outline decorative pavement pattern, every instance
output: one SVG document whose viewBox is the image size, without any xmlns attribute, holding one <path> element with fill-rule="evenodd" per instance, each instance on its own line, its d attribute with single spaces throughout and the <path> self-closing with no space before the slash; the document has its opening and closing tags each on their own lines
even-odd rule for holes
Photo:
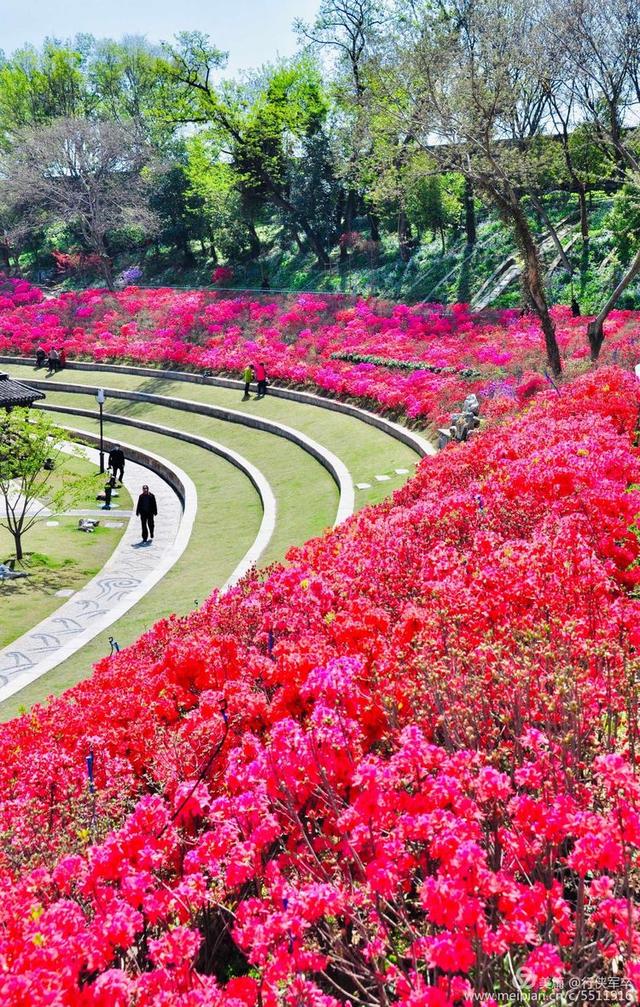
<svg viewBox="0 0 640 1007">
<path fill-rule="evenodd" d="M 153 576 L 173 546 L 179 531 L 183 513 L 182 505 L 177 495 L 165 481 L 140 464 L 126 461 L 124 484 L 135 502 L 144 483 L 157 498 L 158 513 L 154 543 L 145 545 L 141 541 L 139 520 L 132 513 L 126 530 L 108 561 L 96 576 L 39 624 L 0 651 L 0 700 L 4 700 L 35 678 L 54 667 L 96 635 L 96 624 L 104 622 L 105 629 L 113 621 L 111 615 L 131 597 L 135 601 L 144 593 L 144 582 Z M 120 517 L 132 512 L 100 510 L 101 521 L 112 515 Z M 98 462 L 97 450 L 86 448 L 86 454 L 91 461 Z"/>
</svg>

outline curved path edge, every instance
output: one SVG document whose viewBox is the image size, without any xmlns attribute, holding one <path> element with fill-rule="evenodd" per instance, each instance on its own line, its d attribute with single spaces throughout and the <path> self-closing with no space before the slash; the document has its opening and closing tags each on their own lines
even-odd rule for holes
<svg viewBox="0 0 640 1007">
<path fill-rule="evenodd" d="M 263 515 L 257 534 L 251 546 L 240 561 L 220 590 L 224 592 L 240 580 L 256 563 L 267 547 L 274 532 L 277 512 L 277 503 L 269 482 L 260 469 L 239 453 L 213 440 L 161 425 L 115 414 L 104 413 L 104 420 L 132 427 L 192 444 L 216 455 L 231 463 L 245 475 L 256 489 L 262 505 Z M 95 411 L 50 403 L 41 403 L 39 407 L 44 410 L 95 419 Z M 90 440 L 92 444 L 100 442 L 97 435 L 84 431 L 74 431 L 80 440 Z M 155 456 L 128 445 L 122 445 L 133 460 L 136 454 L 152 458 Z"/>
<path fill-rule="evenodd" d="M 144 578 L 138 587 L 131 590 L 105 612 L 92 619 L 90 625 L 80 633 L 76 634 L 63 646 L 48 654 L 27 669 L 12 676 L 6 684 L 0 687 L 0 702 L 6 700 L 62 663 L 119 619 L 155 586 L 175 564 L 185 551 L 191 535 L 197 509 L 197 494 L 195 486 L 188 475 L 159 456 L 124 444 L 131 460 L 151 470 L 166 482 L 181 500 L 182 514 L 176 535 L 169 549 L 157 554 L 159 561 Z M 18 639 L 9 644 L 1 653 L 12 653 L 24 637 L 37 634 L 52 617 L 47 617 Z M 89 433 L 66 428 L 79 439 L 89 444 L 99 443 L 99 438 Z M 105 568 L 101 571 L 77 592 L 73 600 L 77 602 L 79 597 L 99 580 Z M 107 567 L 123 549 L 126 540 L 122 539 L 107 561 Z M 59 619 L 66 605 L 62 605 L 52 614 Z M 130 525 L 135 519 L 134 515 L 130 520 Z"/>
<path fill-rule="evenodd" d="M 353 514 L 355 507 L 355 489 L 351 475 L 344 462 L 328 449 L 303 433 L 277 421 L 256 417 L 250 414 L 220 406 L 204 404 L 188 399 L 181 399 L 130 390 L 119 389 L 102 386 L 108 397 L 129 401 L 146 403 L 239 424 L 284 438 L 295 444 L 317 460 L 331 475 L 339 490 L 339 500 L 334 527 Z M 97 393 L 97 387 L 66 382 L 48 382 L 37 379 L 30 380 L 29 384 L 34 388 L 52 392 L 90 395 Z M 162 428 L 136 419 L 134 425 L 139 428 L 153 430 L 171 430 L 171 436 L 183 436 L 173 428 Z M 95 416 L 94 412 L 85 410 L 75 414 Z M 109 418 L 115 422 L 122 421 L 114 413 Z M 49 405 L 38 403 L 38 407 L 49 408 Z"/>
<path fill-rule="evenodd" d="M 415 450 L 422 457 L 438 453 L 435 445 L 418 433 L 381 415 L 356 405 L 316 393 L 270 384 L 268 394 L 278 398 L 286 399 L 349 415 L 381 430 Z M 221 387 L 236 390 L 244 390 L 244 384 L 241 380 L 214 375 L 171 370 L 160 367 L 149 367 L 71 360 L 66 363 L 66 370 L 95 371 L 127 374 L 134 376 L 156 378 L 160 376 L 166 380 Z M 14 363 L 33 367 L 33 358 L 0 354 L 0 363 L 9 365 Z"/>
</svg>

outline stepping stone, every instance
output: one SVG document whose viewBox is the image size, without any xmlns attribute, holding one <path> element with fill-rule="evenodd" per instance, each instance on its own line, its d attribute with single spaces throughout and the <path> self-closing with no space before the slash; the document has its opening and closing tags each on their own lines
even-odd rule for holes
<svg viewBox="0 0 640 1007">
<path fill-rule="evenodd" d="M 356 488 L 362 490 L 366 489 L 371 488 L 371 484 L 364 482 L 360 482 L 362 483 L 356 483 Z"/>
<path fill-rule="evenodd" d="M 72 596 L 76 592 L 72 589 L 61 589 L 54 593 L 56 597 L 68 597 Z"/>
<path fill-rule="evenodd" d="M 401 475 L 407 474 L 409 473 L 409 469 L 405 468 L 396 468 L 395 470 L 396 474 Z"/>
<path fill-rule="evenodd" d="M 388 481 L 392 478 L 388 475 L 376 475 L 375 478 L 378 482 Z"/>
<path fill-rule="evenodd" d="M 52 520 L 46 522 L 46 526 L 49 527 L 55 527 L 59 526 L 59 521 Z"/>
<path fill-rule="evenodd" d="M 108 528 L 119 528 L 123 527 L 123 522 L 111 521 L 106 521 L 105 523 L 105 527 Z"/>
</svg>

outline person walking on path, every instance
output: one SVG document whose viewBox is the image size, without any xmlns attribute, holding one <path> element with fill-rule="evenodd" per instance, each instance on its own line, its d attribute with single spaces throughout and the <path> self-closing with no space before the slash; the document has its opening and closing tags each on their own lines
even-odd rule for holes
<svg viewBox="0 0 640 1007">
<path fill-rule="evenodd" d="M 250 388 L 251 382 L 254 380 L 253 367 L 248 363 L 243 372 L 243 379 L 245 383 L 244 394 L 243 399 L 249 399 Z"/>
<path fill-rule="evenodd" d="M 266 395 L 267 383 L 267 377 L 265 365 L 262 361 L 256 365 L 255 371 L 255 375 L 257 382 L 257 397 L 258 399 Z"/>
<path fill-rule="evenodd" d="M 157 505 L 155 496 L 149 490 L 148 486 L 144 485 L 141 493 L 138 499 L 136 513 L 141 518 L 142 539 L 145 543 L 149 537 L 152 542 L 154 537 L 155 518 L 157 515 Z"/>
<path fill-rule="evenodd" d="M 115 444 L 109 453 L 108 460 L 108 467 L 113 473 L 114 480 L 119 478 L 120 485 L 122 485 L 124 472 L 125 460 L 124 452 L 118 444 Z"/>
</svg>

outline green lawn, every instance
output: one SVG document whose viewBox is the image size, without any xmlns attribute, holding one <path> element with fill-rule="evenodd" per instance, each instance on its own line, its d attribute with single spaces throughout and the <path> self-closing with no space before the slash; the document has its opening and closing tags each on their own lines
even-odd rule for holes
<svg viewBox="0 0 640 1007">
<path fill-rule="evenodd" d="M 335 453 L 347 466 L 355 482 L 371 483 L 371 490 L 356 491 L 356 508 L 378 502 L 407 479 L 394 473 L 396 468 L 408 468 L 412 472 L 417 456 L 412 449 L 379 430 L 347 415 L 270 396 L 258 401 L 253 397 L 244 402 L 241 392 L 220 387 L 167 381 L 159 371 L 158 377 L 149 378 L 109 372 L 89 372 L 68 370 L 51 378 L 52 389 L 56 379 L 79 385 L 113 387 L 222 406 L 285 423 L 304 433 Z M 147 412 L 152 406 L 112 399 L 104 408 L 111 412 L 148 418 Z M 26 380 L 35 373 L 30 366 L 11 366 L 11 372 L 19 379 Z M 234 425 L 224 423 L 219 439 L 232 446 L 227 434 L 239 429 Z M 166 424 L 179 427 L 182 421 L 176 412 L 166 411 Z M 375 481 L 375 474 L 391 476 L 391 481 L 380 483 Z M 207 423 L 215 422 L 203 417 L 189 416 L 189 422 L 203 420 Z M 91 404 L 83 403 L 85 407 L 95 408 L 95 402 L 91 398 Z M 79 400 L 77 395 L 67 403 Z"/>
<path fill-rule="evenodd" d="M 106 528 L 103 521 L 94 533 L 89 534 L 78 531 L 78 516 L 52 514 L 37 521 L 24 537 L 23 546 L 25 554 L 21 569 L 29 575 L 24 579 L 0 582 L 0 648 L 4 647 L 49 615 L 65 602 L 67 598 L 55 596 L 60 589 L 78 590 L 100 570 L 115 548 L 126 527 L 128 518 L 123 518 L 122 528 Z M 88 483 L 81 497 L 73 501 L 73 509 L 92 509 L 100 506 L 95 499 L 103 484 L 95 465 L 81 458 L 61 454 L 56 471 L 52 474 L 51 484 L 59 483 L 76 476 L 87 479 Z M 15 556 L 13 538 L 5 528 L 0 528 L 0 561 Z M 123 511 L 131 508 L 131 500 L 126 490 L 121 489 L 117 503 Z M 47 520 L 59 521 L 58 526 L 47 526 Z M 117 510 L 108 515 L 115 521 Z"/>
</svg>

